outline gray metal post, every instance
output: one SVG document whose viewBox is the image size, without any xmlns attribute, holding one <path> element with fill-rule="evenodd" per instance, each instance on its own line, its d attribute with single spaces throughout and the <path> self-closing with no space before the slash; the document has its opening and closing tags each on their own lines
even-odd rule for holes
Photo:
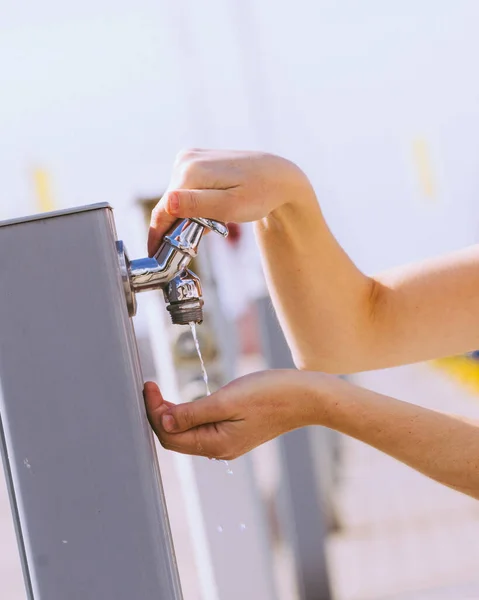
<svg viewBox="0 0 479 600">
<path fill-rule="evenodd" d="M 142 401 L 142 382 L 133 328 L 127 312 L 115 246 L 116 237 L 112 212 L 106 204 L 0 223 L 0 339 L 1 443 L 28 597 L 35 600 L 181 600 L 181 592 L 157 461 Z"/>
<path fill-rule="evenodd" d="M 321 473 L 316 459 L 313 455 L 311 435 L 325 435 L 327 431 L 320 428 L 303 428 L 289 433 L 279 438 L 282 457 L 284 487 L 283 496 L 286 512 L 284 519 L 286 534 L 293 549 L 297 569 L 298 586 L 302 600 L 331 600 L 331 595 L 326 558 L 325 545 L 328 523 L 328 507 L 321 482 Z M 260 298 L 257 303 L 264 356 L 270 368 L 293 368 L 294 364 L 288 347 L 274 312 L 269 298 Z"/>
</svg>

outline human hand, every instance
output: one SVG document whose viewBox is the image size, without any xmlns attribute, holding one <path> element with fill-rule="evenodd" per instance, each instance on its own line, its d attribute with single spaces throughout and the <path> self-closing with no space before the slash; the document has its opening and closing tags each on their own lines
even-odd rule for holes
<svg viewBox="0 0 479 600">
<path fill-rule="evenodd" d="M 246 222 L 260 220 L 282 205 L 300 203 L 306 198 L 315 200 L 315 194 L 305 174 L 294 164 L 286 159 L 266 153 L 222 150 L 201 150 L 195 149 L 182 152 L 177 156 L 167 191 L 152 212 L 148 241 L 148 252 L 151 257 L 157 250 L 165 233 L 178 218 L 193 217 L 201 217 L 214 219 L 226 222 Z"/>
<path fill-rule="evenodd" d="M 325 409 L 321 399 L 326 396 L 336 378 L 321 373 L 303 372 L 291 369 L 263 371 L 242 377 L 230 383 L 215 393 L 194 402 L 176 405 L 164 400 L 157 385 L 151 382 L 145 383 L 145 401 L 149 422 L 164 447 L 181 453 L 192 454 L 227 460 L 236 458 L 265 442 L 293 429 L 312 424 L 321 424 L 324 420 Z"/>
</svg>

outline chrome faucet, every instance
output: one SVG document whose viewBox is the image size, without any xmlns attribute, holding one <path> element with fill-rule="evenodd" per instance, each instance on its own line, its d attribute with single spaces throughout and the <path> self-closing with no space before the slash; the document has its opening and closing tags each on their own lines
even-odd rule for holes
<svg viewBox="0 0 479 600">
<path fill-rule="evenodd" d="M 136 313 L 136 293 L 150 290 L 163 289 L 166 305 L 174 324 L 202 323 L 203 317 L 203 301 L 200 278 L 187 268 L 192 259 L 196 257 L 200 241 L 206 229 L 216 232 L 224 237 L 228 236 L 228 227 L 223 223 L 205 218 L 190 218 L 177 221 L 164 237 L 161 245 L 154 257 L 129 261 L 123 242 L 117 241 L 117 250 L 129 314 L 133 317 Z"/>
</svg>

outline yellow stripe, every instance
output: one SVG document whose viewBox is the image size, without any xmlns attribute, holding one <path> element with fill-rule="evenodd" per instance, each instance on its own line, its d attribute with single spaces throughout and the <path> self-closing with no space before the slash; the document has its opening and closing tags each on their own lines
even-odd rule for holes
<svg viewBox="0 0 479 600">
<path fill-rule="evenodd" d="M 418 173 L 419 181 L 423 195 L 431 199 L 435 198 L 435 188 L 432 167 L 428 148 L 426 140 L 418 138 L 413 141 L 413 154 Z"/>
<path fill-rule="evenodd" d="M 433 362 L 433 364 L 450 375 L 457 381 L 468 388 L 472 391 L 479 394 L 479 361 L 465 356 L 457 356 L 438 360 Z"/>
<path fill-rule="evenodd" d="M 49 175 L 44 169 L 36 168 L 33 173 L 37 209 L 41 212 L 47 212 L 55 209 L 55 204 L 53 200 Z"/>
</svg>

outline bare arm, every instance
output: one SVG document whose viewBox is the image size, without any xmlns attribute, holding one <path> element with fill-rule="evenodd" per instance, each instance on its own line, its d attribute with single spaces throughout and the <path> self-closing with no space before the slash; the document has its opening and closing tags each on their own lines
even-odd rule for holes
<svg viewBox="0 0 479 600">
<path fill-rule="evenodd" d="M 479 422 L 427 409 L 382 395 L 339 380 L 338 385 L 344 389 L 333 397 L 329 397 L 326 404 L 327 412 L 322 424 L 355 438 L 395 458 L 427 476 L 451 488 L 479 499 Z"/>
<path fill-rule="evenodd" d="M 169 190 L 153 212 L 149 238 L 149 253 L 154 254 L 165 231 L 177 217 L 199 216 L 239 222 L 255 221 L 255 228 L 270 292 L 297 366 L 302 369 L 319 370 L 335 373 L 347 373 L 398 365 L 464 352 L 479 347 L 479 246 L 442 258 L 396 269 L 371 277 L 361 272 L 342 249 L 328 228 L 311 185 L 299 168 L 282 158 L 262 153 L 195 150 L 180 154 L 174 168 Z"/>
<path fill-rule="evenodd" d="M 297 167 L 277 157 L 254 153 L 192 151 L 178 157 L 169 191 L 152 214 L 148 251 L 153 254 L 166 230 L 177 217 L 200 216 L 229 221 L 254 221 L 269 288 L 282 325 L 300 371 L 270 371 L 238 379 L 207 398 L 177 407 L 164 401 L 154 383 L 144 387 L 149 419 L 164 447 L 188 453 L 231 459 L 289 430 L 312 424 L 323 425 L 357 438 L 442 483 L 479 499 L 479 424 L 431 411 L 365 390 L 317 371 L 344 373 L 391 366 L 472 350 L 479 346 L 479 245 L 446 257 L 368 277 L 359 270 L 342 249 L 326 225 L 310 183 Z"/>
<path fill-rule="evenodd" d="M 479 246 L 474 246 L 447 256 L 395 269 L 370 277 L 360 272 L 339 245 L 327 227 L 318 205 L 311 203 L 308 207 L 283 206 L 255 225 L 265 271 L 273 301 L 298 366 L 302 368 L 344 373 L 394 366 L 472 350 L 479 347 Z"/>
<path fill-rule="evenodd" d="M 327 426 L 364 442 L 406 464 L 438 482 L 479 499 L 479 423 L 429 410 L 357 387 L 340 379 L 317 372 L 288 370 L 259 372 L 236 380 L 212 395 L 192 403 L 173 405 L 164 401 L 156 385 L 150 383 L 145 386 L 146 403 L 150 422 L 163 445 L 176 451 L 225 459 L 234 459 L 258 445 L 292 429 L 312 424 Z"/>
</svg>

